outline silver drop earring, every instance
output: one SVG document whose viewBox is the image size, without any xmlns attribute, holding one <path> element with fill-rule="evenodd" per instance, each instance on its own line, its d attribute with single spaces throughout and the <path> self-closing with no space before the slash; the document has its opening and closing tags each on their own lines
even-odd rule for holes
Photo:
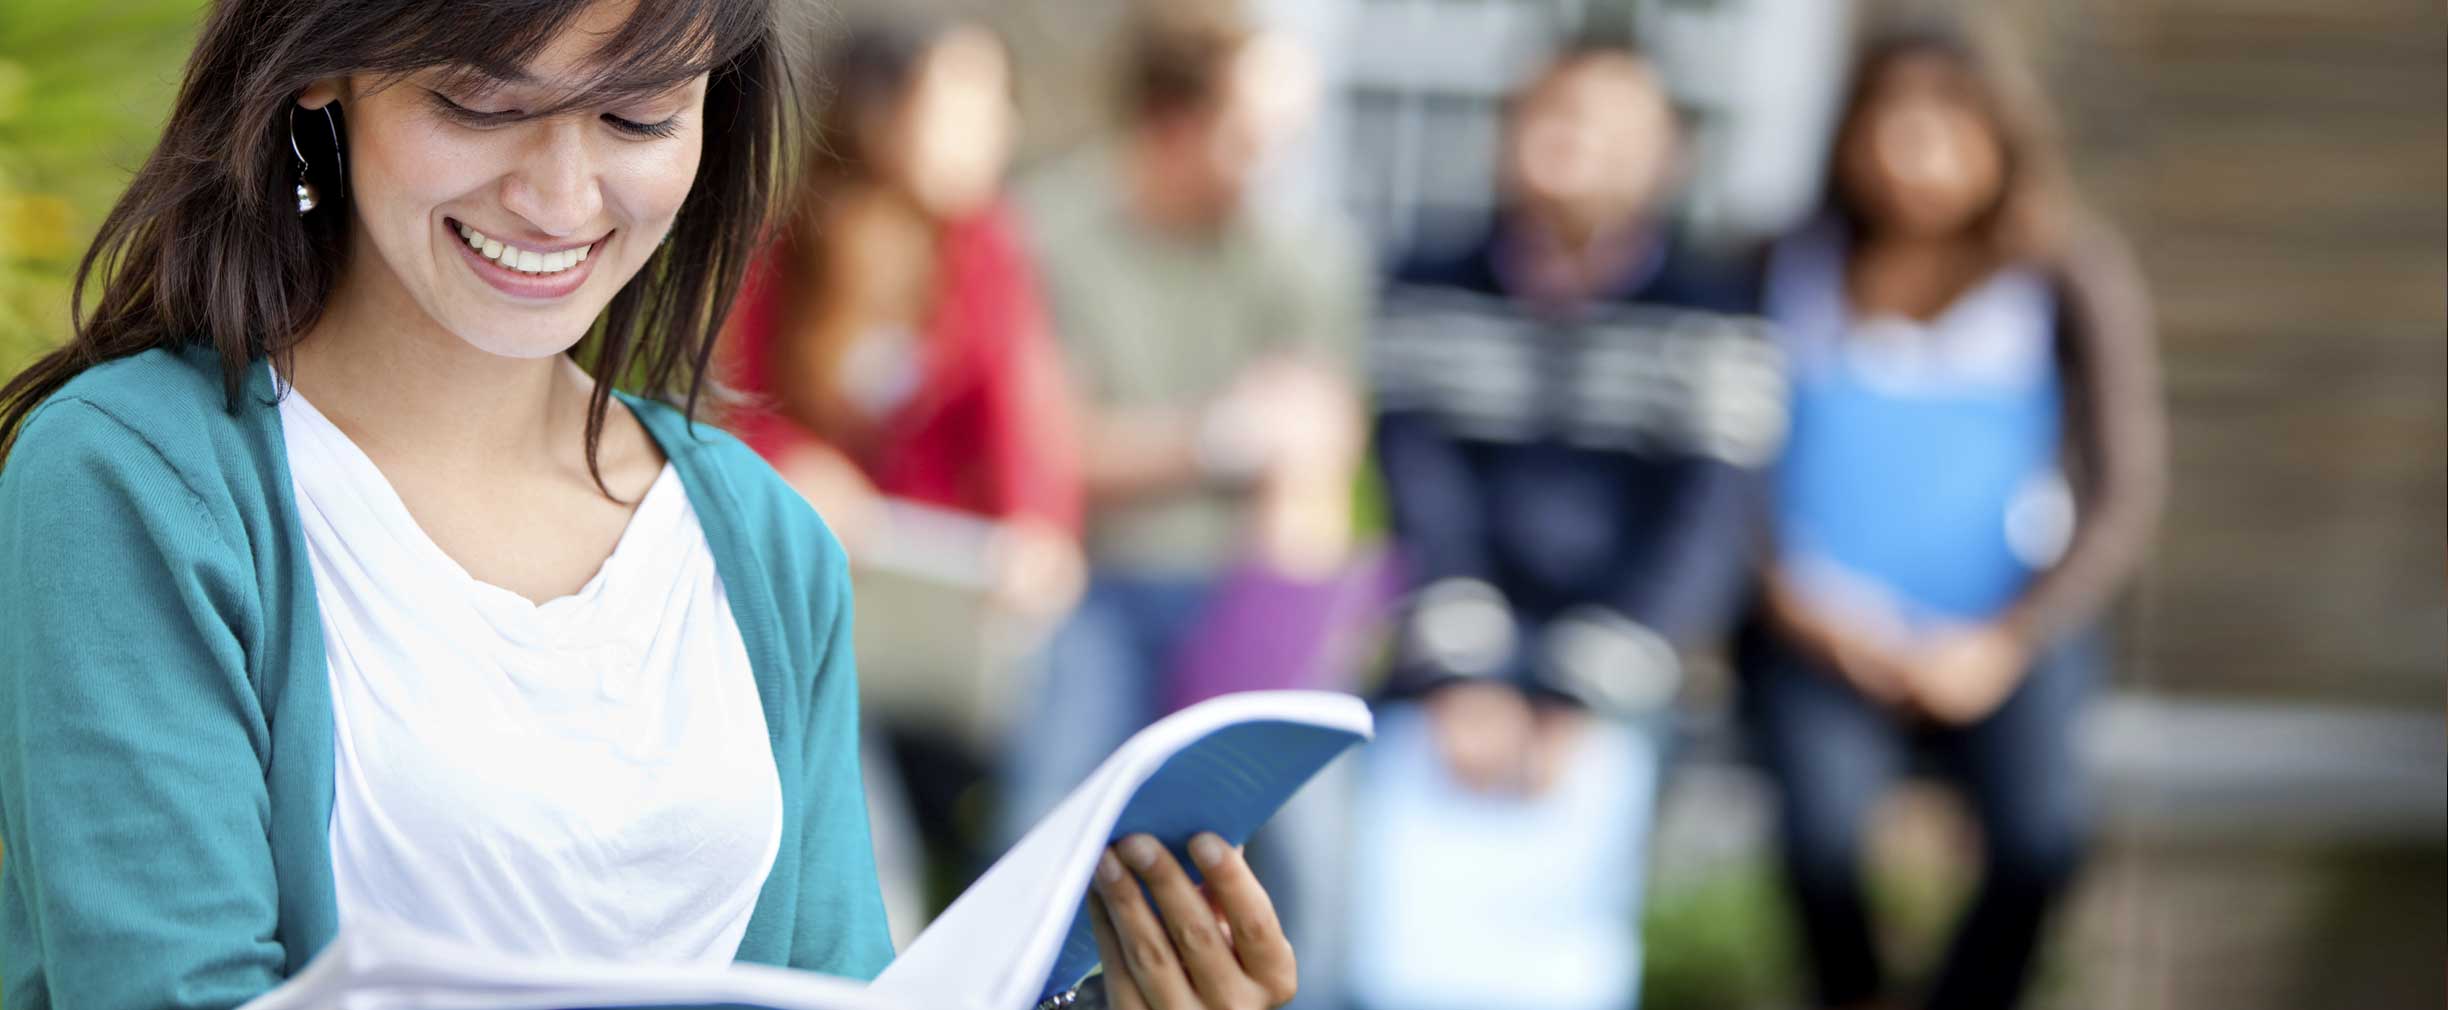
<svg viewBox="0 0 2448 1010">
<path fill-rule="evenodd" d="M 297 142 L 294 119 L 297 106 L 293 104 L 290 110 L 289 139 L 298 167 L 298 179 L 295 189 L 297 213 L 302 216 L 320 206 L 322 202 L 320 190 L 309 180 L 309 166 Z M 335 160 L 335 181 L 345 178 L 344 157 L 341 152 L 335 116 L 327 103 L 322 109 L 332 140 L 332 149 Z"/>
</svg>

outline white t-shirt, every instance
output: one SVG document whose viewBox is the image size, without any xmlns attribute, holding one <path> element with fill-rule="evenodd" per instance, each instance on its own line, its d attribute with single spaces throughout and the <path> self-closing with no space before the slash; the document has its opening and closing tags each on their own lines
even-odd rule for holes
<svg viewBox="0 0 2448 1010">
<path fill-rule="evenodd" d="M 781 788 L 749 660 L 703 533 L 675 470 L 666 464 L 601 570 L 577 593 L 541 604 L 473 578 L 425 534 L 374 462 L 303 397 L 288 389 L 279 409 L 324 630 L 334 713 L 335 791 L 329 834 L 340 923 L 371 915 L 513 954 L 704 962 L 731 961 L 780 846 Z"/>
</svg>

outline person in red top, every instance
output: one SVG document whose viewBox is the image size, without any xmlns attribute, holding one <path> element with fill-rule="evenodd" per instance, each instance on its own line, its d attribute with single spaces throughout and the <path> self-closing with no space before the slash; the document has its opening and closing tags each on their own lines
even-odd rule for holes
<svg viewBox="0 0 2448 1010">
<path fill-rule="evenodd" d="M 808 172 L 803 205 L 754 269 L 728 334 L 732 383 L 749 397 L 731 419 L 735 430 L 812 500 L 855 557 L 882 535 L 885 499 L 901 499 L 973 514 L 996 524 L 991 570 L 997 602 L 1023 614 L 1052 617 L 1068 610 L 1083 582 L 1078 540 L 1082 496 L 1066 386 L 1027 255 L 999 190 L 1015 122 L 1005 52 L 993 35 L 973 25 L 903 20 L 858 27 L 838 42 L 825 68 L 831 90 L 819 114 L 818 162 Z"/>
</svg>

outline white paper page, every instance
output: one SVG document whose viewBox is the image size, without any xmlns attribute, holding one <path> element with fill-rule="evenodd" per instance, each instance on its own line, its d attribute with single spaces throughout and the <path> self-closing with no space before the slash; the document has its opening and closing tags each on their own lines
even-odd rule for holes
<svg viewBox="0 0 2448 1010">
<path fill-rule="evenodd" d="M 1221 731 L 1261 723 L 1291 723 L 1366 738 L 1372 727 L 1369 711 L 1354 697 L 1322 692 L 1255 692 L 1210 700 L 1166 719 L 1133 737 L 961 897 L 868 987 L 847 979 L 756 965 L 698 967 L 513 957 L 421 933 L 406 925 L 368 918 L 355 920 L 298 976 L 239 1010 L 565 1010 L 596 1007 L 727 1004 L 790 1010 L 1028 1010 L 1067 938 L 1101 850 L 1142 786 L 1175 756 Z M 1196 808 L 1203 794 L 1172 798 Z"/>
<path fill-rule="evenodd" d="M 1136 734 L 962 895 L 879 976 L 872 991 L 905 1005 L 946 1010 L 1026 1010 L 1034 1001 L 1034 988 L 1046 977 L 1085 894 L 1096 862 L 1121 814 L 1139 789 L 1169 758 L 1221 729 L 1247 723 L 1288 722 L 1339 730 L 1365 738 L 1372 732 L 1371 715 L 1359 699 L 1329 692 L 1283 691 L 1230 695 L 1193 706 Z"/>
<path fill-rule="evenodd" d="M 730 1004 L 786 1010 L 921 1010 L 893 1002 L 848 979 L 758 965 L 695 967 L 512 957 L 424 934 L 394 923 L 363 919 L 353 922 L 294 979 L 242 1006 L 239 1010 L 566 1010 L 597 1007 Z"/>
</svg>

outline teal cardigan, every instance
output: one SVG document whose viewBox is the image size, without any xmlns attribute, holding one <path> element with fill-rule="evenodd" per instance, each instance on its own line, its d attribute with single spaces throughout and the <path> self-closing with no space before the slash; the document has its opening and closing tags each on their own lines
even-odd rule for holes
<svg viewBox="0 0 2448 1010">
<path fill-rule="evenodd" d="M 7 1010 L 156 1010 L 231 1007 L 278 985 L 333 939 L 337 923 L 326 829 L 333 801 L 333 725 L 321 625 L 268 370 L 256 363 L 238 409 L 227 410 L 217 360 L 204 352 L 155 350 L 85 371 L 34 411 L 0 473 L 0 997 Z M 625 398 L 677 470 L 714 554 L 753 667 L 784 798 L 782 852 L 760 892 L 738 958 L 871 979 L 891 957 L 859 775 L 850 593 L 842 549 L 810 507 L 739 441 L 660 404 Z"/>
</svg>

